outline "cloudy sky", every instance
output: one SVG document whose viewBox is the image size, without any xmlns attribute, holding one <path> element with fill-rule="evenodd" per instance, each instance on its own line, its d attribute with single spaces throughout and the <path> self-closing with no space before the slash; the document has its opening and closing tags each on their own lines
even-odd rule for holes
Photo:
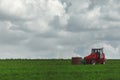
<svg viewBox="0 0 120 80">
<path fill-rule="evenodd" d="M 106 55 L 107 58 L 116 58 L 120 59 L 120 4 L 120 0 L 0 0 L 0 58 L 70 58 L 73 56 L 79 56 L 83 57 L 89 54 L 90 53 L 90 49 L 94 47 L 104 47 L 104 51 Z"/>
</svg>

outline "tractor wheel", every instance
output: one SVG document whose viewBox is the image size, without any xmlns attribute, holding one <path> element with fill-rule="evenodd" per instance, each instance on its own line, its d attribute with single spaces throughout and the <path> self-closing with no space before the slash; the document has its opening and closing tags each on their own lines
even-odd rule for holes
<svg viewBox="0 0 120 80">
<path fill-rule="evenodd" d="M 84 59 L 83 64 L 86 64 L 86 60 L 85 61 Z"/>
<path fill-rule="evenodd" d="M 103 60 L 102 64 L 106 64 L 105 60 L 104 62 Z"/>
<path fill-rule="evenodd" d="M 93 59 L 91 62 L 92 65 L 95 65 L 96 63 L 95 59 L 94 61 Z"/>
</svg>

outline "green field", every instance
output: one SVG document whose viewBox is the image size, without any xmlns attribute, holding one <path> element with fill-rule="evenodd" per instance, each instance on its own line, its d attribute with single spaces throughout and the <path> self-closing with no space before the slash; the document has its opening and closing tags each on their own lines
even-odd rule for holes
<svg viewBox="0 0 120 80">
<path fill-rule="evenodd" d="M 62 60 L 0 60 L 0 80 L 120 80 L 120 60 L 109 60 L 108 59 L 107 64 L 103 65 L 99 64 L 95 65 L 71 65 L 71 61 L 69 60 L 64 60 L 60 59 Z"/>
</svg>

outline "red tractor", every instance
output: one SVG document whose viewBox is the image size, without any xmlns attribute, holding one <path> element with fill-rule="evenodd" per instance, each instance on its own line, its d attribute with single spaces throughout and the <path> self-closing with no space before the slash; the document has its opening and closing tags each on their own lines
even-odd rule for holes
<svg viewBox="0 0 120 80">
<path fill-rule="evenodd" d="M 91 50 L 91 54 L 85 57 L 84 58 L 84 64 L 93 64 L 94 65 L 98 63 L 105 64 L 106 59 L 105 58 L 105 54 L 103 52 L 103 48 L 95 48 Z"/>
</svg>

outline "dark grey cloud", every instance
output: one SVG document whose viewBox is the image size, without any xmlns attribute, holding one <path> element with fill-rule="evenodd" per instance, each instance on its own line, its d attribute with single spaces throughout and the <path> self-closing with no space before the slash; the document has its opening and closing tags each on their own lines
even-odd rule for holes
<svg viewBox="0 0 120 80">
<path fill-rule="evenodd" d="M 10 29 L 10 26 L 13 26 L 8 22 L 3 22 L 5 21 L 1 22 L 0 21 L 1 26 L 0 31 L 0 43 L 3 45 L 9 45 L 7 44 L 12 45 L 16 45 L 20 43 L 20 42 L 25 40 L 27 37 L 25 33 L 17 31 L 14 31 Z"/>
<path fill-rule="evenodd" d="M 31 39 L 26 43 L 26 45 L 27 47 L 34 52 L 39 51 L 43 51 L 47 50 L 45 51 L 50 50 L 54 50 L 56 48 L 55 44 L 56 46 L 56 42 L 54 38 L 53 39 L 51 38 L 43 38 L 39 37 L 35 37 Z"/>
<path fill-rule="evenodd" d="M 99 28 L 96 24 L 96 27 L 94 27 L 94 23 L 90 20 L 86 20 L 87 16 L 86 18 L 85 15 L 79 15 L 81 16 L 77 15 L 73 15 L 73 17 L 72 15 L 68 21 L 67 30 L 69 31 L 78 32 L 83 31 L 81 32 L 88 31 L 93 31 L 100 30 L 100 26 Z"/>
<path fill-rule="evenodd" d="M 107 5 L 109 2 L 108 0 L 103 0 L 105 1 L 99 0 L 89 0 L 89 5 L 88 9 L 91 10 L 95 8 L 95 7 L 99 7 L 99 6 L 103 7 Z"/>
</svg>

